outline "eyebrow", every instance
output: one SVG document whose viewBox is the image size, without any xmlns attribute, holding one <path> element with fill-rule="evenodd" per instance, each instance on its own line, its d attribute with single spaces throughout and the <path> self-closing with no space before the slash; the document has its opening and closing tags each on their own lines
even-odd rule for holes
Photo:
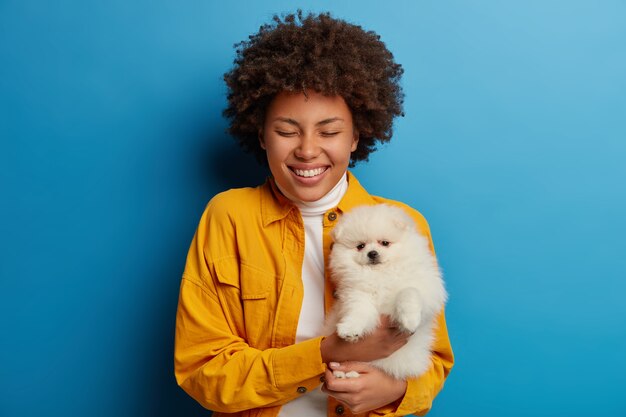
<svg viewBox="0 0 626 417">
<path fill-rule="evenodd" d="M 329 124 L 338 121 L 343 121 L 345 120 L 339 117 L 333 117 L 331 118 L 325 119 L 320 121 L 316 123 L 316 126 L 321 126 Z M 282 117 L 278 117 L 273 120 L 275 121 L 279 121 L 287 123 L 298 127 L 301 125 L 295 120 L 290 118 Z"/>
</svg>

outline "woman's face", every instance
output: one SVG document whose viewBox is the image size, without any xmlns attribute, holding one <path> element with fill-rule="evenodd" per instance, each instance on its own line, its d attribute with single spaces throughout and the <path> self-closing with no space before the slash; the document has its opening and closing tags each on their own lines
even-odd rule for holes
<svg viewBox="0 0 626 417">
<path fill-rule="evenodd" d="M 302 201 L 309 202 L 318 200 L 329 192 L 336 185 L 347 170 L 351 154 L 357 147 L 358 135 L 353 126 L 352 116 L 349 108 L 341 96 L 326 96 L 313 91 L 307 91 L 307 97 L 302 93 L 294 93 L 282 92 L 275 97 L 268 107 L 263 128 L 259 135 L 260 145 L 266 152 L 270 169 L 275 180 L 281 188 L 292 197 Z"/>
</svg>

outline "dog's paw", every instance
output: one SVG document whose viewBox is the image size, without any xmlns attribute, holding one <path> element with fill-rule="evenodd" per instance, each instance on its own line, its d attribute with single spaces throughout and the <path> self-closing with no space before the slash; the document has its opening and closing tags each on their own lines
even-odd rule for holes
<svg viewBox="0 0 626 417">
<path fill-rule="evenodd" d="M 360 374 L 356 371 L 351 371 L 347 372 L 341 371 L 333 371 L 333 374 L 336 378 L 341 379 L 345 379 L 356 378 L 360 377 Z"/>
<path fill-rule="evenodd" d="M 406 333 L 415 333 L 421 321 L 421 318 L 419 314 L 414 314 L 412 315 L 407 315 L 395 318 L 395 320 L 397 323 L 400 330 Z"/>
<path fill-rule="evenodd" d="M 346 334 L 338 332 L 338 336 L 342 339 L 348 342 L 354 343 L 358 341 L 360 339 L 361 335 L 359 334 Z"/>
<path fill-rule="evenodd" d="M 414 289 L 407 289 L 407 290 L 399 294 L 396 303 L 393 319 L 397 324 L 400 330 L 407 333 L 414 333 L 417 329 L 421 322 L 421 309 L 418 297 Z"/>
<path fill-rule="evenodd" d="M 341 379 L 345 379 L 347 377 L 345 372 L 343 371 L 333 371 L 333 374 L 336 378 Z"/>
<path fill-rule="evenodd" d="M 349 342 L 354 342 L 358 341 L 361 337 L 361 332 L 357 329 L 352 326 L 350 326 L 345 323 L 339 323 L 337 326 L 337 334 L 340 338 Z"/>
<path fill-rule="evenodd" d="M 402 305 L 397 305 L 395 313 L 393 319 L 396 324 L 400 330 L 407 333 L 414 333 L 418 328 L 421 322 L 421 313 L 418 309 L 413 306 L 406 308 L 402 308 Z"/>
</svg>

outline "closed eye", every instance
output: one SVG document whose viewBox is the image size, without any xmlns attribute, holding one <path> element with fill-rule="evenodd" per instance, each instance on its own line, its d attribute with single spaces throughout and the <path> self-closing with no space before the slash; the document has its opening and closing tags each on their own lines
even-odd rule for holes
<svg viewBox="0 0 626 417">
<path fill-rule="evenodd" d="M 277 131 L 276 132 L 279 136 L 286 137 L 292 137 L 297 135 L 297 132 L 278 131 Z"/>
</svg>

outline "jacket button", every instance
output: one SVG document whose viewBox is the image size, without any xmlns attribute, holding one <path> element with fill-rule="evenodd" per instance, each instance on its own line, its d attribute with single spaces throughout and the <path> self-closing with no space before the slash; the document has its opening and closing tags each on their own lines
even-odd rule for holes
<svg viewBox="0 0 626 417">
<path fill-rule="evenodd" d="M 334 212 L 330 212 L 327 217 L 328 217 L 328 220 L 333 221 L 335 221 L 337 218 L 337 214 Z"/>
<path fill-rule="evenodd" d="M 338 405 L 337 407 L 336 405 L 335 411 L 337 415 L 342 415 L 344 412 L 345 411 L 343 406 L 342 405 Z"/>
<path fill-rule="evenodd" d="M 297 390 L 298 393 L 303 394 L 307 392 L 307 389 L 308 388 L 300 386 L 302 387 L 298 387 Z"/>
</svg>

